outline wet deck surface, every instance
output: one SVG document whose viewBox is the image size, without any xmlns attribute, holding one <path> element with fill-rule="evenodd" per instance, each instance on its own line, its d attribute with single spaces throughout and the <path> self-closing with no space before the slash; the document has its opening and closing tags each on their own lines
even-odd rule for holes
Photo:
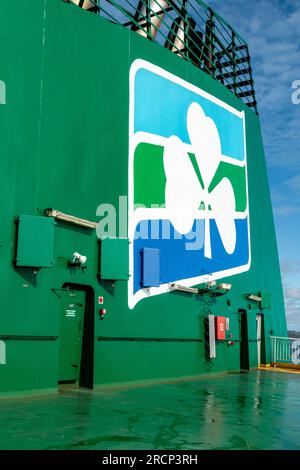
<svg viewBox="0 0 300 470">
<path fill-rule="evenodd" d="M 67 391 L 47 397 L 0 400 L 0 449 L 7 449 L 146 449 L 183 449 L 300 449 L 300 377 L 294 374 L 259 371 L 242 374 L 230 374 L 202 379 L 195 382 L 184 382 L 110 391 L 88 393 Z"/>
</svg>

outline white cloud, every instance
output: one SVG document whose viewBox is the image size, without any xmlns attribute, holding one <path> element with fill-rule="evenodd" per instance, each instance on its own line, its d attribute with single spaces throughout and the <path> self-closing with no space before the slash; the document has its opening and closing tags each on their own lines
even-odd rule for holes
<svg viewBox="0 0 300 470">
<path fill-rule="evenodd" d="M 290 301 L 296 302 L 300 302 L 300 288 L 293 288 L 289 287 L 285 289 L 285 297 L 286 295 L 287 302 L 292 302 Z"/>
<path fill-rule="evenodd" d="M 291 273 L 300 273 L 300 259 L 292 259 L 294 260 L 288 259 L 286 259 L 281 261 L 281 272 L 283 276 L 284 276 Z"/>
<path fill-rule="evenodd" d="M 287 180 L 286 183 L 287 187 L 295 193 L 300 195 L 300 174 L 298 174 Z M 300 154 L 299 157 L 300 159 Z"/>
<path fill-rule="evenodd" d="M 299 213 L 300 211 L 300 207 L 297 205 L 287 204 L 285 205 L 275 206 L 273 210 L 274 214 L 279 215 L 287 216 L 293 214 Z"/>
<path fill-rule="evenodd" d="M 273 205 L 273 211 L 275 215 L 282 215 L 287 216 L 293 214 L 300 214 L 300 174 L 297 174 L 285 180 L 281 185 L 281 187 L 273 188 L 271 192 L 271 197 Z"/>
<path fill-rule="evenodd" d="M 300 331 L 300 288 L 288 287 L 284 287 L 284 296 L 286 312 L 287 322 L 289 328 L 298 329 L 296 330 Z"/>
<path fill-rule="evenodd" d="M 298 274 L 300 273 L 300 259 L 286 259 L 281 262 L 281 272 L 283 280 L 283 290 L 285 306 L 287 322 L 289 329 L 294 329 L 300 332 L 300 287 L 297 287 L 300 285 L 297 281 L 299 278 Z M 289 278 L 289 283 L 284 282 Z"/>
</svg>

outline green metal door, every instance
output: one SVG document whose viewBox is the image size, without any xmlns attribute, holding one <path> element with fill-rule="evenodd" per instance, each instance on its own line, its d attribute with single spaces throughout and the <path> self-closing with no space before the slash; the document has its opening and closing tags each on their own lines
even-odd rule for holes
<svg viewBox="0 0 300 470">
<path fill-rule="evenodd" d="M 72 290 L 62 292 L 61 299 L 61 307 L 60 330 L 59 341 L 60 345 L 59 360 L 59 369 L 58 380 L 59 382 L 70 381 L 77 381 L 79 378 L 81 355 L 83 331 L 85 300 L 85 292 L 81 291 Z"/>
</svg>

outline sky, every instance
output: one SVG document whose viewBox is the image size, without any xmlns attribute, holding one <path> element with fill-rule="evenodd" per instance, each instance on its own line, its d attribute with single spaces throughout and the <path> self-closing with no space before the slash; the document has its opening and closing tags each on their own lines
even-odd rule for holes
<svg viewBox="0 0 300 470">
<path fill-rule="evenodd" d="M 285 300 L 288 328 L 300 331 L 300 104 L 293 104 L 292 95 L 294 91 L 292 85 L 295 80 L 300 80 L 300 0 L 294 0 L 206 0 L 206 3 L 216 10 L 249 44 L 255 83 L 256 95 L 262 128 L 271 194 Z"/>
</svg>

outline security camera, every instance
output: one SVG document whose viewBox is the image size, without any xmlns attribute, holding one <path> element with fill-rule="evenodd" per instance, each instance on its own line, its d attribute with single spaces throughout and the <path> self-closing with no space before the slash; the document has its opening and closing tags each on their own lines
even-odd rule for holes
<svg viewBox="0 0 300 470">
<path fill-rule="evenodd" d="M 82 255 L 77 252 L 74 252 L 73 255 L 73 263 L 76 263 L 85 264 L 87 260 L 87 257 Z"/>
</svg>

